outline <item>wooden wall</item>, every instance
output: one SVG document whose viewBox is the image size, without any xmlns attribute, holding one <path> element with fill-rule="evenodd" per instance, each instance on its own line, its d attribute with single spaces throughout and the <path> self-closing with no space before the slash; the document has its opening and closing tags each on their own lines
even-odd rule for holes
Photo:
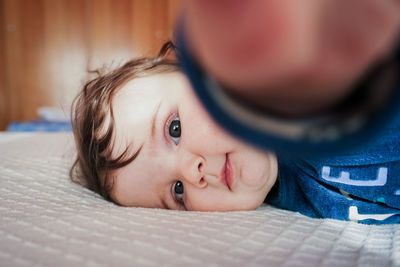
<svg viewBox="0 0 400 267">
<path fill-rule="evenodd" d="M 4 130 L 8 123 L 14 121 L 24 121 L 38 119 L 37 108 L 41 106 L 55 106 L 64 108 L 66 113 L 69 113 L 69 107 L 72 100 L 87 77 L 87 70 L 101 67 L 106 64 L 116 66 L 133 57 L 141 55 L 154 55 L 158 50 L 164 41 L 171 39 L 176 17 L 179 13 L 180 0 L 0 0 L 0 130 Z"/>
<path fill-rule="evenodd" d="M 0 130 L 3 130 L 5 128 L 8 117 L 7 106 L 8 106 L 6 100 L 8 97 L 6 96 L 5 83 L 5 48 L 4 50 L 5 41 L 4 43 L 5 37 L 5 31 L 4 16 L 1 15 L 5 13 L 4 12 L 3 8 L 4 6 L 2 2 L 0 2 Z"/>
</svg>

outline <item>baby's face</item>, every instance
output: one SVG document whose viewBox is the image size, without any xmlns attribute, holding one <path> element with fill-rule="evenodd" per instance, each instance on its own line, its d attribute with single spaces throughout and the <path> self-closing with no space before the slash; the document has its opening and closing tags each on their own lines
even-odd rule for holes
<svg viewBox="0 0 400 267">
<path fill-rule="evenodd" d="M 128 165 L 113 172 L 114 184 L 111 193 L 113 200 L 124 206 L 146 207 L 206 211 L 223 211 L 255 209 L 261 204 L 275 182 L 277 177 L 277 160 L 273 154 L 260 151 L 243 143 L 232 137 L 214 123 L 195 97 L 185 76 L 178 72 L 174 72 L 134 79 L 121 88 L 115 96 L 112 102 L 116 124 L 113 156 L 117 157 L 130 145 L 128 155 L 137 154 L 136 158 Z"/>
</svg>

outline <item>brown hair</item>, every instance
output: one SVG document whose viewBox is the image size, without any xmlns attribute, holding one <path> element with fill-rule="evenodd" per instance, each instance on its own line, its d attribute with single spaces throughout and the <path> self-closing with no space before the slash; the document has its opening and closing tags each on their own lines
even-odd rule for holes
<svg viewBox="0 0 400 267">
<path fill-rule="evenodd" d="M 125 84 L 129 81 L 135 78 L 147 76 L 153 74 L 177 71 L 178 69 L 177 59 L 169 57 L 169 52 L 173 51 L 173 57 L 175 54 L 175 45 L 171 42 L 167 42 L 162 47 L 157 57 L 151 58 L 141 58 L 130 61 L 118 68 L 106 74 L 101 74 L 100 71 L 94 71 L 97 77 L 87 82 L 81 91 L 74 100 L 72 106 L 72 125 L 77 151 L 77 157 L 70 171 L 70 177 L 72 181 L 98 193 L 106 199 L 111 200 L 110 194 L 113 184 L 113 180 L 110 176 L 111 171 L 125 166 L 134 160 L 137 154 L 127 157 L 128 148 L 120 155 L 113 159 L 111 154 L 113 144 L 114 122 L 112 100 L 116 92 Z"/>
</svg>

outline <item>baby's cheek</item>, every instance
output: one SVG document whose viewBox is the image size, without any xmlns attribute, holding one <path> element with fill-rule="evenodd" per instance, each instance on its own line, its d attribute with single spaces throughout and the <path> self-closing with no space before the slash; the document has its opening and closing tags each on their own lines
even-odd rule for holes
<svg viewBox="0 0 400 267">
<path fill-rule="evenodd" d="M 230 210 L 235 211 L 240 211 L 253 210 L 259 207 L 263 202 L 266 196 L 267 195 L 260 191 L 256 192 L 250 192 L 239 194 L 237 194 L 233 202 L 232 209 Z"/>
<path fill-rule="evenodd" d="M 192 211 L 201 211 L 205 212 L 212 211 L 240 211 L 253 210 L 259 207 L 263 202 L 265 198 L 266 194 L 260 191 L 256 192 L 244 192 L 240 190 L 236 192 L 209 192 L 205 193 L 202 197 L 197 197 L 191 198 L 191 205 L 186 208 Z"/>
<path fill-rule="evenodd" d="M 221 192 L 215 189 L 210 188 L 206 188 L 201 191 L 192 192 L 188 193 L 187 198 L 188 202 L 186 204 L 187 209 L 193 211 L 201 211 L 205 212 L 210 211 L 227 211 L 231 210 L 234 203 L 234 197 L 225 193 L 227 192 Z"/>
</svg>

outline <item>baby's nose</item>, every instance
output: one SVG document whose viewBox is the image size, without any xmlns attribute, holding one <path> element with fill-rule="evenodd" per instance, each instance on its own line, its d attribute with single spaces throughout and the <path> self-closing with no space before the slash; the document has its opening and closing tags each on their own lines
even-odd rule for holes
<svg viewBox="0 0 400 267">
<path fill-rule="evenodd" d="M 185 152 L 181 159 L 179 163 L 180 165 L 181 173 L 182 177 L 185 181 L 194 185 L 198 187 L 204 187 L 204 186 L 206 182 L 204 178 L 204 174 L 203 171 L 205 166 L 205 162 L 203 158 L 201 156 L 195 155 L 189 152 Z"/>
</svg>

